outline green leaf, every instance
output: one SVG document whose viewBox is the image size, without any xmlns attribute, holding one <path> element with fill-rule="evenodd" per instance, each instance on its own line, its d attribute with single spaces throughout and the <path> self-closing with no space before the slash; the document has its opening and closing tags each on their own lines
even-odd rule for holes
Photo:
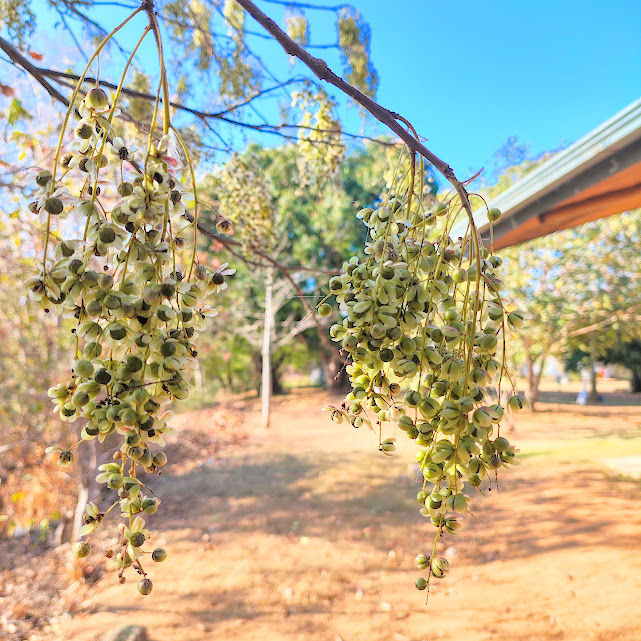
<svg viewBox="0 0 641 641">
<path fill-rule="evenodd" d="M 23 106 L 21 101 L 15 98 L 11 102 L 8 113 L 8 125 L 13 126 L 19 120 L 32 120 L 33 118 L 30 112 L 26 110 Z"/>
</svg>

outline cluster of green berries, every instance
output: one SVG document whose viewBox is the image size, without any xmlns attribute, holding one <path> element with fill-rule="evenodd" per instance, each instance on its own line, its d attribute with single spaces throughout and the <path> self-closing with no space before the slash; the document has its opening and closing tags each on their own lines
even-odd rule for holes
<svg viewBox="0 0 641 641">
<path fill-rule="evenodd" d="M 430 212 L 425 212 L 413 197 L 409 208 L 406 198 L 396 197 L 389 206 L 363 209 L 358 214 L 369 230 L 364 259 L 354 256 L 343 264 L 342 274 L 329 280 L 330 295 L 335 296 L 343 320 L 330 328 L 330 335 L 353 361 L 347 368 L 352 388 L 340 407 L 329 407 L 333 420 L 378 429 L 381 435 L 383 423 L 391 421 L 420 446 L 416 458 L 424 480 L 417 497 L 422 513 L 437 529 L 435 544 L 443 533 L 456 534 L 471 503 L 464 486 L 479 487 L 485 477 L 503 467 L 516 464 L 518 451 L 498 431 L 505 409 L 500 403 L 498 391 L 505 371 L 502 339 L 507 327 L 521 327 L 525 316 L 521 311 L 506 312 L 504 287 L 498 273 L 502 258 L 492 255 L 471 233 L 455 242 L 448 234 L 457 212 L 453 205 L 439 204 Z M 428 570 L 427 578 L 417 580 L 417 588 L 424 589 L 432 576 L 441 579 L 450 567 L 445 559 L 433 555 L 421 555 L 419 567 Z M 527 405 L 523 398 L 513 394 L 507 402 L 507 410 L 516 411 Z M 386 454 L 393 452 L 395 439 L 379 437 L 380 449 Z M 331 306 L 327 302 L 319 307 L 320 314 L 330 314 Z M 492 220 L 501 215 L 497 210 L 491 210 Z"/>
<path fill-rule="evenodd" d="M 123 536 L 128 541 L 122 559 L 123 568 L 132 563 L 142 572 L 139 549 L 147 536 L 140 513 L 154 514 L 159 502 L 145 493 L 137 475 L 142 470 L 151 474 L 166 463 L 165 438 L 171 434 L 169 404 L 187 398 L 197 355 L 195 341 L 207 318 L 217 314 L 210 304 L 213 295 L 227 287 L 226 276 L 234 272 L 223 265 L 214 271 L 196 262 L 193 216 L 187 217 L 184 201 L 186 195 L 177 175 L 179 163 L 171 148 L 174 140 L 168 134 L 151 141 L 138 163 L 133 148 L 114 133 L 114 111 L 104 90 L 95 87 L 81 100 L 72 151 L 62 156 L 53 171 L 43 170 L 36 175 L 37 195 L 29 208 L 46 223 L 45 252 L 40 273 L 27 283 L 30 297 L 55 314 L 74 320 L 75 353 L 69 378 L 48 390 L 62 421 L 82 420 L 81 440 L 104 439 L 113 434 L 120 440 L 113 462 L 102 465 L 97 480 L 118 495 L 116 501 L 129 524 Z M 102 520 L 91 510 L 81 532 L 90 535 Z M 74 461 L 71 449 L 49 448 L 60 453 L 59 464 L 66 467 Z M 82 557 L 87 549 L 82 542 L 77 550 Z"/>
</svg>

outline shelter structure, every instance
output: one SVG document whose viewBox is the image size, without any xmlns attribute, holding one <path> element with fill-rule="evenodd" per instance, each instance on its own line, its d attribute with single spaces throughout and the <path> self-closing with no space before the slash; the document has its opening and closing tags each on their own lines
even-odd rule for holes
<svg viewBox="0 0 641 641">
<path fill-rule="evenodd" d="M 492 200 L 488 205 L 501 209 L 503 216 L 494 225 L 494 249 L 500 249 L 597 219 L 641 207 L 641 97 L 595 129 L 524 176 Z M 485 239 L 489 238 L 489 225 L 485 211 L 479 211 L 474 218 Z M 457 238 L 456 227 L 451 236 Z"/>
</svg>

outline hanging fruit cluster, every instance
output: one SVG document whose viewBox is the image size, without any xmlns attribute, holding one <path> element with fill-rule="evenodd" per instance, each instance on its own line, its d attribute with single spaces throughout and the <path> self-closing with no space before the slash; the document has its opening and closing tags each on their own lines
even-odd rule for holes
<svg viewBox="0 0 641 641">
<path fill-rule="evenodd" d="M 330 295 L 335 296 L 343 320 L 331 327 L 330 335 L 353 360 L 347 369 L 352 387 L 341 407 L 327 407 L 334 421 L 348 423 L 357 428 L 365 425 L 379 432 L 380 451 L 390 455 L 395 449 L 395 437 L 383 438 L 383 424 L 393 422 L 420 447 L 416 457 L 424 481 L 417 497 L 422 514 L 437 528 L 431 551 L 417 555 L 416 566 L 427 574 L 416 581 L 417 589 L 427 589 L 431 577 L 442 578 L 449 569 L 448 560 L 436 554 L 438 541 L 444 532 L 456 534 L 471 504 L 465 486 L 480 487 L 482 480 L 502 468 L 518 463 L 517 451 L 499 431 L 504 412 L 521 410 L 527 401 L 512 393 L 505 408 L 500 402 L 505 368 L 505 331 L 522 325 L 525 316 L 518 310 L 507 312 L 503 283 L 500 279 L 501 258 L 484 248 L 472 223 L 463 239 L 453 240 L 449 234 L 462 208 L 457 200 L 437 204 L 432 211 L 425 211 L 421 201 L 423 168 L 417 172 L 412 161 L 412 169 L 396 181 L 395 190 L 378 209 L 366 208 L 357 213 L 369 231 L 363 260 L 353 255 L 343 266 L 342 274 L 329 280 Z M 318 308 L 321 315 L 331 313 L 331 306 L 325 302 Z M 490 208 L 489 220 L 498 220 L 501 212 Z"/>
<path fill-rule="evenodd" d="M 253 249 L 270 252 L 276 241 L 276 214 L 269 181 L 266 175 L 260 168 L 260 160 L 255 153 L 243 156 L 235 153 L 228 162 L 216 170 L 214 178 L 219 207 L 219 215 L 223 217 L 217 226 L 219 232 L 226 233 L 225 224 L 233 225 L 239 234 L 237 238 L 247 252 Z"/>
<path fill-rule="evenodd" d="M 82 421 L 81 440 L 70 448 L 48 448 L 59 453 L 59 464 L 66 467 L 73 463 L 73 449 L 85 440 L 110 438 L 117 446 L 112 462 L 101 465 L 97 480 L 117 496 L 105 510 L 92 503 L 87 506 L 81 536 L 92 535 L 108 511 L 118 507 L 124 519 L 115 544 L 106 556 L 116 555 L 122 583 L 124 570 L 132 565 L 140 576 L 139 592 L 150 593 L 153 586 L 143 567 L 143 558 L 162 562 L 167 554 L 161 548 L 146 553 L 144 545 L 149 536 L 143 517 L 157 511 L 159 500 L 140 478 L 140 472 L 152 474 L 166 464 L 165 438 L 174 432 L 169 423 L 172 415 L 167 406 L 188 396 L 192 371 L 197 359 L 196 339 L 207 318 L 217 314 L 210 304 L 213 295 L 226 287 L 226 276 L 234 272 L 224 265 L 213 272 L 198 263 L 196 251 L 197 199 L 181 184 L 180 137 L 171 129 L 167 106 L 160 133 L 157 129 L 159 102 L 155 108 L 144 151 L 137 152 L 132 141 L 121 138 L 117 106 L 122 84 L 111 98 L 97 85 L 80 100 L 81 80 L 72 98 L 79 117 L 68 153 L 62 154 L 65 130 L 73 109 L 67 114 L 53 168 L 36 173 L 36 196 L 29 209 L 45 224 L 44 253 L 39 273 L 27 283 L 30 297 L 51 312 L 74 321 L 75 353 L 68 378 L 48 391 L 63 422 Z M 78 558 L 90 553 L 88 539 L 75 545 Z"/>
</svg>

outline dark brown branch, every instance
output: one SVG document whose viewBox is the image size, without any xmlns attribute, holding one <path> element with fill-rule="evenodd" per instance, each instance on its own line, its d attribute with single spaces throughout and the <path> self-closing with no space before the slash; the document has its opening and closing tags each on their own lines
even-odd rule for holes
<svg viewBox="0 0 641 641">
<path fill-rule="evenodd" d="M 26 58 L 20 52 L 20 51 L 0 36 L 0 47 L 7 55 L 12 60 L 24 68 L 27 72 L 31 74 L 38 83 L 46 90 L 49 95 L 68 107 L 70 103 L 59 91 L 48 82 L 39 68 L 35 66 Z"/>
<path fill-rule="evenodd" d="M 270 18 L 264 13 L 250 0 L 236 0 L 250 15 L 274 37 L 288 54 L 297 58 L 304 64 L 322 81 L 328 82 L 349 96 L 366 109 L 380 122 L 387 126 L 403 140 L 410 150 L 421 155 L 432 164 L 453 186 L 458 194 L 474 228 L 473 212 L 468 193 L 463 183 L 459 181 L 451 167 L 433 153 L 421 142 L 400 124 L 399 121 L 406 122 L 400 115 L 383 107 L 332 71 L 324 60 L 314 57 L 292 39 Z"/>
<path fill-rule="evenodd" d="M 343 136 L 360 140 L 367 140 L 385 146 L 394 146 L 396 143 L 360 134 L 342 131 L 311 127 L 297 124 L 283 123 L 278 125 L 260 124 L 253 124 L 229 118 L 223 115 L 241 107 L 249 105 L 253 100 L 269 92 L 283 87 L 294 82 L 300 82 L 301 78 L 296 78 L 268 88 L 240 103 L 232 106 L 220 112 L 204 112 L 175 101 L 170 101 L 170 105 L 176 109 L 189 113 L 204 121 L 208 119 L 216 119 L 232 125 L 278 136 L 288 140 L 298 140 L 297 137 L 281 133 L 281 129 L 299 129 L 313 131 L 321 133 L 339 133 Z M 80 80 L 77 74 L 35 67 L 43 76 L 54 79 L 61 84 L 65 84 L 59 79 Z M 123 87 L 120 93 L 133 97 L 155 102 L 156 96 L 128 88 Z M 92 77 L 85 77 L 84 82 L 90 84 L 98 83 L 102 86 L 115 90 L 118 86 L 108 81 L 98 80 Z M 339 144 L 326 141 L 314 141 L 305 139 L 306 141 L 332 145 Z"/>
</svg>

